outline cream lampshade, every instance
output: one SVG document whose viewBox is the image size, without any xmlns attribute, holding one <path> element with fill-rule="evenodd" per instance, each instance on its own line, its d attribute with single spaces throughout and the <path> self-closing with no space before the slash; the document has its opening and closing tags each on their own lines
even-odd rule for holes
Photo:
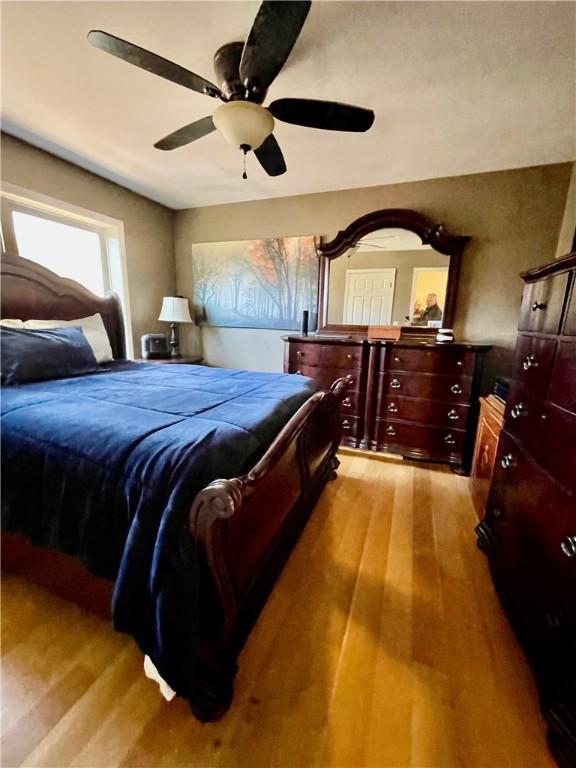
<svg viewBox="0 0 576 768">
<path fill-rule="evenodd" d="M 190 313 L 188 299 L 177 296 L 175 297 L 171 296 L 169 297 L 164 297 L 160 314 L 158 320 L 174 323 L 193 323 Z"/>
<path fill-rule="evenodd" d="M 225 103 L 218 107 L 213 114 L 213 122 L 216 127 L 233 147 L 238 148 L 247 147 L 248 150 L 255 150 L 259 148 L 267 137 L 271 134 L 274 128 L 274 119 L 269 110 L 251 102 L 239 100 Z"/>
<path fill-rule="evenodd" d="M 192 323 L 194 322 L 190 314 L 188 299 L 179 296 L 164 297 L 160 314 L 158 320 L 170 323 L 171 331 L 170 344 L 172 357 L 180 357 L 178 338 L 176 328 L 176 323 Z"/>
</svg>

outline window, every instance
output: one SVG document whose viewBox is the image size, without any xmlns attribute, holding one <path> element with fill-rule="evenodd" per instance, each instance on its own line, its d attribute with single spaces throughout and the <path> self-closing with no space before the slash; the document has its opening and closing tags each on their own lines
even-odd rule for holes
<svg viewBox="0 0 576 768">
<path fill-rule="evenodd" d="M 0 194 L 2 199 L 1 216 L 1 231 L 3 248 L 33 261 L 62 276 L 78 282 L 96 295 L 103 296 L 110 292 L 116 292 L 121 300 L 125 330 L 127 356 L 132 358 L 133 348 L 124 241 L 124 227 L 121 221 L 3 182 Z"/>
<path fill-rule="evenodd" d="M 12 215 L 15 238 L 19 255 L 38 263 L 63 277 L 67 277 L 80 283 L 97 295 L 104 296 L 110 289 L 104 242 L 102 236 L 97 232 L 20 211 L 13 211 Z"/>
</svg>

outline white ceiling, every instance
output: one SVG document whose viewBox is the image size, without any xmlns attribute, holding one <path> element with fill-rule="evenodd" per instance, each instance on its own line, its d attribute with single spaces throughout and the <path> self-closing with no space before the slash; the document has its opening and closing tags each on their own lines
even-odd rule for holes
<svg viewBox="0 0 576 768">
<path fill-rule="evenodd" d="M 246 37 L 259 2 L 3 2 L 2 63 L 4 130 L 173 208 L 179 208 L 385 184 L 572 160 L 575 156 L 575 2 L 315 2 L 288 63 L 270 89 L 268 101 L 283 97 L 327 98 L 374 108 L 376 125 L 366 134 L 331 133 L 277 123 L 275 134 L 283 150 L 288 168 L 286 175 L 268 179 L 254 157 L 249 157 L 249 180 L 241 180 L 241 156 L 216 132 L 186 147 L 166 153 L 153 149 L 154 142 L 173 130 L 211 113 L 220 102 L 187 90 L 94 49 L 85 41 L 88 30 L 99 28 L 143 46 L 212 80 L 212 55 L 222 43 Z"/>
</svg>

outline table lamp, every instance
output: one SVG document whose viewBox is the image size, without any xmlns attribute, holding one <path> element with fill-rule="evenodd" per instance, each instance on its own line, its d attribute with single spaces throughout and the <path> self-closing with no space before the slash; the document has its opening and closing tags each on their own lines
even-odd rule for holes
<svg viewBox="0 0 576 768">
<path fill-rule="evenodd" d="M 180 357 L 178 336 L 177 333 L 177 323 L 192 323 L 194 322 L 190 315 L 188 299 L 180 296 L 171 296 L 163 298 L 162 308 L 158 320 L 170 323 L 171 333 L 169 344 L 171 348 L 171 357 L 176 358 Z"/>
</svg>

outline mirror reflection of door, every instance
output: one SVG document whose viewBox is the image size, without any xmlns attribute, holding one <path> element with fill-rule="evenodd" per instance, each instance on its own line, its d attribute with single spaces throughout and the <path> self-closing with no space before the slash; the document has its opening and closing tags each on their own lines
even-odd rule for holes
<svg viewBox="0 0 576 768">
<path fill-rule="evenodd" d="M 391 321 L 396 269 L 389 268 L 387 269 L 352 269 L 346 271 L 344 311 L 344 323 L 356 325 L 389 325 Z"/>
</svg>

